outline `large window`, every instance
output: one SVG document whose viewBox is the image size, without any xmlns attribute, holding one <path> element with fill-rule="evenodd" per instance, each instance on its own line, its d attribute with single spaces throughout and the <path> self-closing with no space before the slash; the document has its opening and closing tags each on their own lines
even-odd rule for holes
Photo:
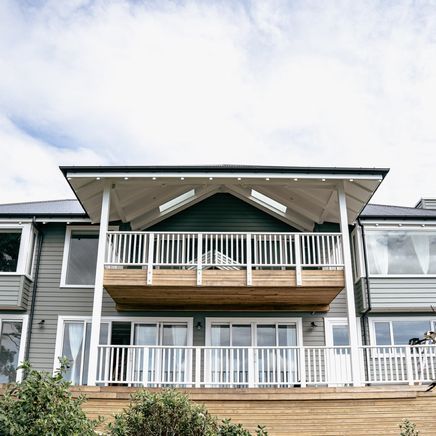
<svg viewBox="0 0 436 436">
<path fill-rule="evenodd" d="M 14 230 L 6 229 L 0 229 L 0 272 L 16 272 L 17 270 L 20 247 L 21 239 L 21 229 Z"/>
<path fill-rule="evenodd" d="M 378 346 L 407 345 L 412 338 L 422 338 L 426 332 L 435 328 L 435 323 L 433 320 L 425 319 L 389 319 L 371 320 L 373 342 Z"/>
<path fill-rule="evenodd" d="M 17 368 L 19 364 L 23 359 L 24 355 L 24 338 L 25 334 L 27 317 L 23 316 L 5 316 L 0 318 L 0 383 L 9 383 L 14 382 L 19 379 L 19 375 L 17 372 Z"/>
<path fill-rule="evenodd" d="M 63 264 L 61 284 L 64 286 L 93 286 L 95 282 L 95 276 L 97 256 L 98 246 L 98 229 L 80 228 L 67 228 Z"/>
<path fill-rule="evenodd" d="M 368 255 L 369 271 L 371 275 L 419 275 L 436 274 L 436 230 L 423 229 L 385 230 L 368 230 L 366 233 L 366 239 Z"/>
</svg>

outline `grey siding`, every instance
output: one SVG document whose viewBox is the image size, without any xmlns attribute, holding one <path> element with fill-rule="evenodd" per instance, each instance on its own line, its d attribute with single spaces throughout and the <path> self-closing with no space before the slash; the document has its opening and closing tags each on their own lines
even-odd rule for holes
<svg viewBox="0 0 436 436">
<path fill-rule="evenodd" d="M 192 206 L 147 229 L 151 231 L 229 231 L 237 232 L 239 231 L 248 232 L 293 232 L 297 230 L 281 221 L 249 204 L 227 193 L 220 193 L 212 196 L 195 205 Z"/>
<path fill-rule="evenodd" d="M 31 291 L 32 281 L 25 276 L 21 275 L 0 275 L 0 310 L 26 310 Z"/>
<path fill-rule="evenodd" d="M 436 306 L 436 278 L 422 277 L 415 277 L 411 278 L 370 278 L 370 290 L 372 311 L 421 312 L 432 312 L 431 305 Z"/>
<path fill-rule="evenodd" d="M 365 279 L 358 279 L 360 280 L 356 281 L 354 285 L 355 297 L 356 310 L 357 314 L 363 313 L 366 310 L 367 306 L 367 299 L 365 291 L 366 286 L 365 283 Z"/>
</svg>

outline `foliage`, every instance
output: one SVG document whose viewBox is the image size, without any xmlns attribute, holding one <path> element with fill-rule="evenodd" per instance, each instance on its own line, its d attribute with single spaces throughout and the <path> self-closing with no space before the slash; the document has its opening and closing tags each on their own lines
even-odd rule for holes
<svg viewBox="0 0 436 436">
<path fill-rule="evenodd" d="M 244 429 L 242 425 L 238 424 L 232 423 L 230 419 L 222 420 L 221 426 L 220 424 L 218 434 L 220 436 L 251 436 L 251 434 L 248 430 Z M 257 436 L 268 436 L 268 434 L 264 427 L 258 426 L 256 433 Z"/>
<path fill-rule="evenodd" d="M 60 370 L 53 375 L 46 372 L 39 372 L 31 367 L 29 363 L 25 363 L 19 368 L 25 372 L 25 379 L 20 383 L 14 383 L 8 386 L 3 396 L 0 400 L 0 434 L 7 436 L 72 436 L 76 435 L 85 436 L 95 435 L 94 430 L 101 420 L 89 420 L 81 409 L 81 405 L 84 401 L 84 397 L 74 398 L 69 390 L 71 383 L 63 379 L 63 375 L 67 368 L 66 360 L 61 360 Z"/>
<path fill-rule="evenodd" d="M 399 425 L 401 431 L 400 436 L 418 436 L 420 432 L 416 429 L 416 425 L 412 422 L 407 419 L 404 419 L 400 425 L 400 427 Z"/>
<path fill-rule="evenodd" d="M 226 419 L 219 425 L 216 419 L 210 415 L 204 406 L 191 402 L 187 396 L 178 391 L 168 389 L 155 393 L 145 390 L 139 391 L 132 395 L 132 401 L 129 407 L 115 417 L 114 422 L 109 424 L 108 428 L 110 436 L 234 436 L 250 436 L 252 435 L 239 424 L 235 424 Z M 267 436 L 268 434 L 264 428 L 258 427 L 256 436 Z"/>
<path fill-rule="evenodd" d="M 215 419 L 209 415 L 205 407 L 191 402 L 185 394 L 172 390 L 166 390 L 155 393 L 145 390 L 141 390 L 132 395 L 132 401 L 129 407 L 123 413 L 116 415 L 114 423 L 109 424 L 109 434 L 113 436 L 160 436 L 173 435 L 196 436 L 213 436 L 217 434 L 217 425 Z"/>
</svg>

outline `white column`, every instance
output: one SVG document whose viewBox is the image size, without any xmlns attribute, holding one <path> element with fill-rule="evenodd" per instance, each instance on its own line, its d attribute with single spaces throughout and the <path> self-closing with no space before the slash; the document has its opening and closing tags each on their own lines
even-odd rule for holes
<svg viewBox="0 0 436 436">
<path fill-rule="evenodd" d="M 88 386 L 95 386 L 96 382 L 98 358 L 98 349 L 100 333 L 101 314 L 102 308 L 103 288 L 104 266 L 107 233 L 109 221 L 110 203 L 110 195 L 111 185 L 107 184 L 104 189 L 102 197 L 101 215 L 99 233 L 97 260 L 95 281 L 93 307 L 91 333 L 89 353 Z"/>
<path fill-rule="evenodd" d="M 354 292 L 354 287 L 352 269 L 351 249 L 348 225 L 348 220 L 346 198 L 344 186 L 344 182 L 340 182 L 337 189 L 338 195 L 340 218 L 340 226 L 342 239 L 344 266 L 345 284 L 347 303 L 347 310 L 348 324 L 351 352 L 351 365 L 353 384 L 355 386 L 361 386 L 360 377 L 360 364 L 358 343 L 358 337 L 356 315 Z"/>
</svg>

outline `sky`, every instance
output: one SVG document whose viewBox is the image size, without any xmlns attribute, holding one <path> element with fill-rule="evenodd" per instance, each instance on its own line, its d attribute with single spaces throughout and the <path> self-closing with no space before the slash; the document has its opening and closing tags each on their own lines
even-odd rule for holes
<svg viewBox="0 0 436 436">
<path fill-rule="evenodd" d="M 0 199 L 1 203 L 74 197 L 59 170 L 58 165 L 259 164 L 266 165 L 388 167 L 392 169 L 372 201 L 413 207 L 421 196 L 436 197 L 436 1 L 262 1 L 18 0 L 0 0 Z"/>
</svg>

